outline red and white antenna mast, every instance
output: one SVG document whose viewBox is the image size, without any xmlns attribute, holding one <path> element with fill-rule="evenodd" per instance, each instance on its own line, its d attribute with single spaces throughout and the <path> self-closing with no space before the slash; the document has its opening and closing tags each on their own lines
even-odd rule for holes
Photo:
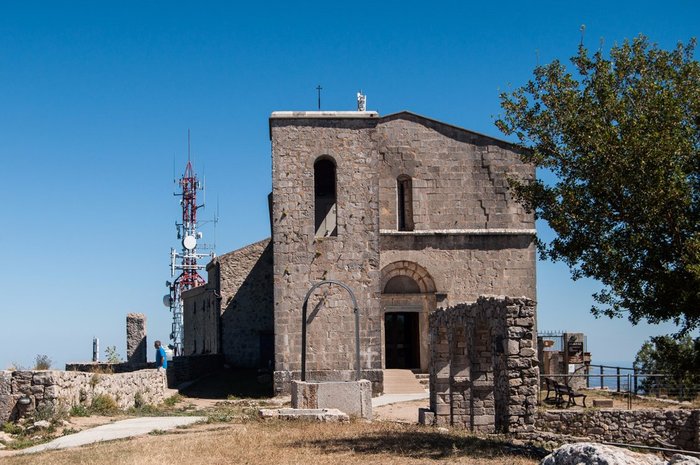
<svg viewBox="0 0 700 465">
<path fill-rule="evenodd" d="M 197 205 L 197 191 L 205 188 L 199 181 L 194 171 L 190 157 L 190 133 L 188 129 L 188 159 L 184 173 L 178 182 L 180 190 L 173 195 L 181 197 L 182 218 L 181 222 L 176 222 L 177 237 L 181 242 L 181 251 L 177 252 L 175 248 L 171 248 L 170 256 L 171 260 L 171 277 L 175 277 L 177 272 L 181 272 L 173 282 L 167 281 L 166 285 L 169 289 L 169 294 L 164 297 L 164 305 L 170 308 L 173 316 L 172 330 L 170 336 L 173 343 L 174 355 L 183 355 L 183 313 L 184 309 L 182 293 L 187 290 L 205 284 L 205 281 L 198 272 L 206 267 L 197 263 L 198 259 L 215 256 L 214 252 L 206 253 L 200 253 L 198 250 L 211 248 L 204 244 L 197 244 L 202 237 L 202 233 L 198 230 L 197 211 L 205 205 Z"/>
</svg>

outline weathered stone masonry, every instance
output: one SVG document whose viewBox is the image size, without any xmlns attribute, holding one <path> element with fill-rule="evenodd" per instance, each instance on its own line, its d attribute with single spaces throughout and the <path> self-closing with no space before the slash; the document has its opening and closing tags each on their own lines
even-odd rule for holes
<svg viewBox="0 0 700 465">
<path fill-rule="evenodd" d="M 506 298 L 480 298 L 475 304 L 458 306 L 438 311 L 430 315 L 431 360 L 430 379 L 430 412 L 423 412 L 421 418 L 423 423 L 456 426 L 483 432 L 508 432 L 533 431 L 537 406 L 538 384 L 538 367 L 536 353 L 535 302 L 524 298 L 515 299 Z"/>
<path fill-rule="evenodd" d="M 184 320 L 185 356 L 221 354 L 226 362 L 236 367 L 267 367 L 274 358 L 273 328 L 272 247 L 270 240 L 266 239 L 218 257 L 207 265 L 208 279 L 207 285 L 184 292 L 185 306 Z"/>
<path fill-rule="evenodd" d="M 521 161 L 519 146 L 407 112 L 380 117 L 376 112 L 274 112 L 269 119 L 272 150 L 271 241 L 257 243 L 215 259 L 208 269 L 210 275 L 206 290 L 185 292 L 185 354 L 218 353 L 234 366 L 259 366 L 274 356 L 276 393 L 288 393 L 290 380 L 299 377 L 301 345 L 301 303 L 312 284 L 328 279 L 344 282 L 354 290 L 361 311 L 361 365 L 363 377 L 372 380 L 374 393 L 382 390 L 382 368 L 429 369 L 428 315 L 437 309 L 473 302 L 481 295 L 535 296 L 535 272 L 534 219 L 508 193 L 508 177 L 534 179 L 534 167 Z M 354 317 L 348 296 L 337 288 L 320 288 L 309 302 L 307 365 L 310 380 L 345 380 L 354 378 Z M 220 306 L 218 327 L 200 314 L 202 308 L 211 308 L 217 298 Z M 405 333 L 410 341 L 396 342 Z"/>
<path fill-rule="evenodd" d="M 20 413 L 29 414 L 36 408 L 65 409 L 78 405 L 89 405 L 95 395 L 109 395 L 116 401 L 119 407 L 123 409 L 133 407 L 137 392 L 145 403 L 157 405 L 165 399 L 166 385 L 165 372 L 157 370 L 142 370 L 128 373 L 110 374 L 102 374 L 71 371 L 48 370 L 50 371 L 0 371 L 0 422 L 15 420 Z M 30 403 L 23 412 L 18 400 L 24 397 L 30 398 Z"/>
<path fill-rule="evenodd" d="M 378 158 L 376 148 L 376 122 L 370 118 L 328 119 L 285 118 L 273 115 L 270 121 L 272 143 L 274 284 L 275 384 L 278 392 L 288 391 L 290 378 L 298 377 L 301 361 L 301 309 L 304 297 L 313 284 L 324 279 L 334 279 L 348 284 L 354 291 L 361 313 L 360 337 L 362 371 L 381 370 L 381 319 L 379 303 L 379 255 Z M 354 317 L 349 297 L 342 289 L 323 288 L 310 301 L 311 316 L 307 336 L 307 366 L 310 372 L 321 371 L 340 381 L 351 374 L 354 366 Z M 314 221 L 314 164 L 321 158 L 331 159 L 336 167 L 337 236 L 316 237 Z"/>
<path fill-rule="evenodd" d="M 657 409 L 635 410 L 588 410 L 582 411 L 567 411 L 557 410 L 538 413 L 536 424 L 537 432 L 553 433 L 559 435 L 564 434 L 568 436 L 585 437 L 593 441 L 648 445 L 657 447 L 667 445 L 687 450 L 700 450 L 700 410 L 661 410 Z M 542 441 L 550 439 L 546 434 L 539 437 L 536 433 L 529 438 Z"/>
</svg>

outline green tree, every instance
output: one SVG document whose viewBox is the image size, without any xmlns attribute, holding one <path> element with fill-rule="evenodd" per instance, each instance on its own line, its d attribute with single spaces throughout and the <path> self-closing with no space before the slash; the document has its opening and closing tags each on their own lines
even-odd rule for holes
<svg viewBox="0 0 700 465">
<path fill-rule="evenodd" d="M 106 359 L 107 363 L 113 364 L 117 364 L 122 362 L 121 358 L 117 351 L 116 346 L 108 346 L 105 350 Z"/>
<path fill-rule="evenodd" d="M 687 334 L 680 338 L 675 338 L 668 336 L 662 336 L 652 337 L 642 345 L 635 358 L 634 368 L 642 373 L 659 374 L 667 374 L 669 377 L 659 378 L 652 377 L 644 379 L 641 386 L 643 390 L 654 393 L 657 389 L 664 389 L 675 395 L 691 398 L 700 391 L 700 337 L 694 339 Z"/>
<path fill-rule="evenodd" d="M 571 61 L 571 72 L 559 60 L 534 69 L 534 78 L 524 86 L 501 96 L 503 114 L 495 123 L 506 135 L 514 135 L 527 150 L 522 158 L 554 176 L 554 182 L 511 180 L 513 195 L 540 219 L 544 219 L 557 235 L 549 242 L 539 241 L 538 246 L 541 256 L 568 264 L 574 278 L 591 277 L 602 283 L 604 288 L 594 296 L 593 314 L 613 317 L 625 314 L 633 324 L 645 319 L 652 323 L 672 320 L 685 332 L 697 328 L 700 321 L 700 66 L 694 59 L 695 39 L 668 52 L 650 44 L 643 35 L 611 49 L 608 57 L 601 50 L 591 55 L 582 44 Z"/>
</svg>

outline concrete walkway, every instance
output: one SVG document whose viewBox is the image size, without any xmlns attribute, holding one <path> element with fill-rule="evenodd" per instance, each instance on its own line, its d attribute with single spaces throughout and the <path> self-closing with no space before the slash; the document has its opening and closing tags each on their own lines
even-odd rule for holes
<svg viewBox="0 0 700 465">
<path fill-rule="evenodd" d="M 206 417 L 196 417 L 143 417 L 123 420 L 93 428 L 58 438 L 50 442 L 22 450 L 18 453 L 25 454 L 50 450 L 81 446 L 97 442 L 119 439 L 146 434 L 157 430 L 164 431 L 206 420 Z"/>
<path fill-rule="evenodd" d="M 376 397 L 372 399 L 372 407 L 377 407 L 396 403 L 407 402 L 416 400 L 427 399 L 429 398 L 429 392 L 422 392 L 424 393 L 402 394 L 384 394 L 380 396 Z"/>
</svg>

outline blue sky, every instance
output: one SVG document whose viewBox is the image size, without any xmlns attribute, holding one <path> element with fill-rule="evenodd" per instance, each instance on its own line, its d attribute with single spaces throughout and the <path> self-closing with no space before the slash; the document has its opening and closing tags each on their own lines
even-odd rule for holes
<svg viewBox="0 0 700 465">
<path fill-rule="evenodd" d="M 229 2 L 26 2 L 3 3 L 0 19 L 0 140 L 3 252 L 0 284 L 0 369 L 14 362 L 31 366 L 36 354 L 48 354 L 57 365 L 90 358 L 93 335 L 124 356 L 126 312 L 146 313 L 149 339 L 168 339 L 171 317 L 161 301 L 169 274 L 169 248 L 177 245 L 174 223 L 179 213 L 173 182 L 173 159 L 180 174 L 186 160 L 188 127 L 192 132 L 192 151 L 197 171 L 207 179 L 207 205 L 203 217 L 213 217 L 218 196 L 220 219 L 216 232 L 217 252 L 224 253 L 269 235 L 266 196 L 270 189 L 269 113 L 276 110 L 315 110 L 317 84 L 323 85 L 322 109 L 352 110 L 360 88 L 368 95 L 368 108 L 384 114 L 407 110 L 479 132 L 500 136 L 492 121 L 499 113 L 498 93 L 525 83 L 536 64 L 572 57 L 581 38 L 580 25 L 586 24 L 584 41 L 591 50 L 643 33 L 666 49 L 697 35 L 700 4 L 691 1 L 647 2 L 409 2 L 248 2 L 242 7 Z M 631 360 L 645 337 L 674 330 L 670 325 L 633 327 L 625 320 L 594 319 L 589 313 L 595 282 L 572 282 L 564 265 L 538 263 L 539 329 L 583 331 L 595 360 Z"/>
</svg>

